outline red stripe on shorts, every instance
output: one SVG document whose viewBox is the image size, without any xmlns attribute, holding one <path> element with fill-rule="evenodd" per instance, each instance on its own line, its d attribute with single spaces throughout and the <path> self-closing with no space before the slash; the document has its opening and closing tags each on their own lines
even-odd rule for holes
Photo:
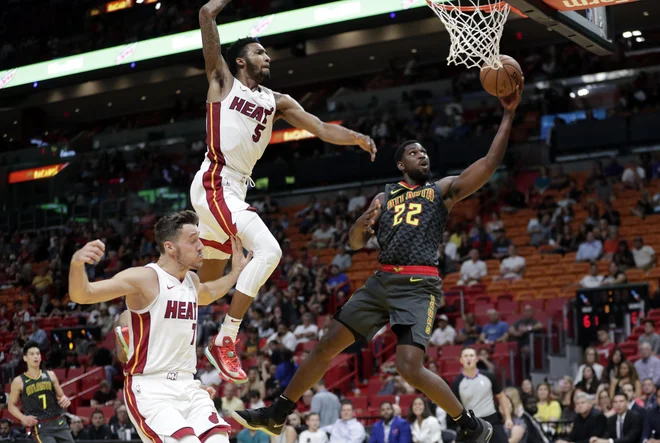
<svg viewBox="0 0 660 443">
<path fill-rule="evenodd" d="M 231 427 L 228 425 L 216 425 L 203 433 L 203 434 L 199 436 L 200 441 L 203 443 L 210 437 L 217 434 L 223 433 L 227 433 L 227 434 L 231 431 Z"/>
<path fill-rule="evenodd" d="M 207 134 L 208 156 L 211 161 L 210 167 L 203 175 L 203 185 L 206 192 L 207 203 L 212 214 L 223 231 L 229 236 L 236 235 L 237 230 L 236 226 L 232 221 L 231 212 L 226 204 L 222 187 L 222 178 L 220 174 L 225 163 L 225 159 L 221 151 L 220 128 L 220 103 L 207 103 Z"/>
<path fill-rule="evenodd" d="M 141 314 L 131 312 L 131 326 L 133 337 L 133 354 L 126 365 L 126 372 L 130 374 L 138 374 L 142 373 L 146 365 L 148 349 L 150 329 L 150 313 L 148 312 Z"/>
<path fill-rule="evenodd" d="M 214 241 L 200 238 L 200 240 L 204 246 L 211 247 L 219 251 L 232 255 L 232 249 L 231 242 L 229 241 L 225 242 L 224 244 Z"/>
<path fill-rule="evenodd" d="M 162 439 L 159 436 L 153 429 L 149 427 L 144 416 L 140 414 L 137 405 L 137 401 L 132 390 L 133 377 L 127 374 L 125 382 L 125 390 L 126 404 L 132 416 L 137 422 L 139 430 L 149 438 L 154 443 L 163 443 Z"/>
<path fill-rule="evenodd" d="M 178 440 L 186 436 L 196 436 L 196 435 L 193 428 L 191 427 L 184 427 L 173 433 L 171 436 L 172 437 Z"/>
<path fill-rule="evenodd" d="M 402 266 L 386 265 L 382 265 L 380 269 L 384 272 L 406 275 L 418 275 L 435 276 L 439 276 L 438 268 L 430 266 Z"/>
</svg>

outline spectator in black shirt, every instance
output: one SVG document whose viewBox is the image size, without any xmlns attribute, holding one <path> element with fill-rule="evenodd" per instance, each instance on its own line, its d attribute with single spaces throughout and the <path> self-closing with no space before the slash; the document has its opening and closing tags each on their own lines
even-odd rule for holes
<svg viewBox="0 0 660 443">
<path fill-rule="evenodd" d="M 606 418 L 601 411 L 594 408 L 589 398 L 589 395 L 584 393 L 578 393 L 574 395 L 575 409 L 577 415 L 574 420 L 572 429 L 566 440 L 560 439 L 556 443 L 588 443 L 592 437 L 596 437 L 600 438 L 605 435 L 607 422 Z"/>
<path fill-rule="evenodd" d="M 99 385 L 99 389 L 95 392 L 93 397 L 90 403 L 91 406 L 97 406 L 112 405 L 115 399 L 117 398 L 116 393 L 110 386 L 106 380 L 102 380 Z"/>
<path fill-rule="evenodd" d="M 620 226 L 621 222 L 620 218 L 620 214 L 618 211 L 614 210 L 610 201 L 606 201 L 604 204 L 604 211 L 602 216 L 608 223 L 610 225 Z"/>
<path fill-rule="evenodd" d="M 112 440 L 117 439 L 117 436 L 113 434 L 109 426 L 105 422 L 105 418 L 103 412 L 99 410 L 95 410 L 91 417 L 91 424 L 86 430 L 89 440 Z"/>
<path fill-rule="evenodd" d="M 508 250 L 511 240 L 505 237 L 503 229 L 499 229 L 494 232 L 494 239 L 492 243 L 492 254 L 494 258 L 499 259 L 506 258 L 508 255 Z"/>
<path fill-rule="evenodd" d="M 82 418 L 77 416 L 72 416 L 70 423 L 70 429 L 74 440 L 88 440 L 89 436 L 87 432 L 84 428 L 84 426 Z"/>
<path fill-rule="evenodd" d="M 634 258 L 626 240 L 619 241 L 617 250 L 612 257 L 612 261 L 617 264 L 620 270 L 624 271 L 630 268 L 635 268 L 635 263 Z"/>
<path fill-rule="evenodd" d="M 7 419 L 2 419 L 0 422 L 0 441 L 14 441 L 22 437 L 20 432 L 12 427 L 11 421 Z"/>
</svg>

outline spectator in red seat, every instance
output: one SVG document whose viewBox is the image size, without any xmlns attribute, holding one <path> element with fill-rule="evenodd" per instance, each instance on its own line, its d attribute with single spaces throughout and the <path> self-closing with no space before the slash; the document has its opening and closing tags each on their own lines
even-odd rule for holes
<svg viewBox="0 0 660 443">
<path fill-rule="evenodd" d="M 593 288 L 601 286 L 602 282 L 603 282 L 604 276 L 599 275 L 599 271 L 598 266 L 596 262 L 591 262 L 589 266 L 589 274 L 585 275 L 578 283 L 580 287 L 585 288 Z"/>
<path fill-rule="evenodd" d="M 505 322 L 500 320 L 499 313 L 494 309 L 489 309 L 488 312 L 489 322 L 483 326 L 479 341 L 486 344 L 505 342 L 509 340 L 509 325 Z"/>
<path fill-rule="evenodd" d="M 31 328 L 31 333 L 27 340 L 31 341 L 35 341 L 39 346 L 40 350 L 46 350 L 48 343 L 48 335 L 44 330 L 40 328 L 38 318 L 33 318 Z"/>
<path fill-rule="evenodd" d="M 342 273 L 344 271 L 351 267 L 352 261 L 351 255 L 348 250 L 346 244 L 341 244 L 337 250 L 337 254 L 333 258 L 331 265 L 336 265 Z"/>
<path fill-rule="evenodd" d="M 239 396 L 245 401 L 249 400 L 248 394 L 252 391 L 256 391 L 260 394 L 260 398 L 264 398 L 266 390 L 264 382 L 261 379 L 259 372 L 258 367 L 252 365 L 248 370 L 248 378 L 247 382 L 239 386 Z"/>
<path fill-rule="evenodd" d="M 657 404 L 656 393 L 656 389 L 653 378 L 645 378 L 642 382 L 642 399 L 644 403 L 643 405 L 646 409 L 650 409 Z"/>
<path fill-rule="evenodd" d="M 204 359 L 203 362 L 205 362 L 202 370 L 198 371 L 197 377 L 203 385 L 207 386 L 216 387 L 220 385 L 222 381 L 217 371 L 213 366 L 208 360 Z"/>
<path fill-rule="evenodd" d="M 582 370 L 580 382 L 576 383 L 576 389 L 591 395 L 596 394 L 599 383 L 599 380 L 595 376 L 595 372 L 593 368 L 589 365 L 585 365 Z"/>
<path fill-rule="evenodd" d="M 632 363 L 628 361 L 624 361 L 620 364 L 617 376 L 610 381 L 610 396 L 612 399 L 615 393 L 623 392 L 623 386 L 627 383 L 632 384 L 635 388 L 635 396 L 641 396 L 641 384 L 638 373 Z"/>
<path fill-rule="evenodd" d="M 576 261 L 595 261 L 599 259 L 602 253 L 602 243 L 600 240 L 596 240 L 593 232 L 588 232 L 586 235 L 586 240 L 579 245 L 576 257 Z"/>
<path fill-rule="evenodd" d="M 608 329 L 600 328 L 597 334 L 598 341 L 599 343 L 596 349 L 597 349 L 599 360 L 600 365 L 606 365 L 616 345 L 610 340 L 610 335 Z M 609 378 L 609 374 L 606 373 L 603 375 Z"/>
<path fill-rule="evenodd" d="M 481 283 L 482 279 L 487 276 L 487 268 L 485 263 L 479 257 L 479 251 L 473 248 L 470 252 L 470 260 L 465 261 L 462 265 L 460 270 L 461 278 L 458 282 L 458 285 L 470 286 Z"/>
<path fill-rule="evenodd" d="M 509 249 L 511 245 L 511 240 L 505 237 L 503 229 L 498 229 L 494 231 L 494 239 L 492 245 L 493 257 L 497 259 L 501 259 L 506 258 L 509 254 Z"/>
<path fill-rule="evenodd" d="M 315 393 L 312 399 L 311 411 L 319 414 L 321 427 L 323 427 L 335 423 L 340 416 L 341 404 L 338 397 L 333 393 L 326 389 L 324 380 L 322 378 L 317 384 L 315 388 Z"/>
<path fill-rule="evenodd" d="M 318 340 L 318 326 L 313 323 L 313 315 L 310 313 L 305 313 L 302 317 L 303 323 L 296 327 L 293 333 L 295 335 L 298 344 L 305 343 L 311 340 Z"/>
<path fill-rule="evenodd" d="M 34 277 L 32 281 L 32 285 L 38 293 L 42 293 L 47 291 L 52 284 L 53 280 L 52 276 L 47 267 L 41 266 L 38 270 L 38 274 Z"/>
<path fill-rule="evenodd" d="M 540 383 L 536 388 L 536 400 L 537 412 L 534 416 L 535 419 L 542 422 L 558 421 L 561 417 L 561 406 L 559 402 L 550 398 L 550 386 L 546 383 Z M 548 428 L 548 426 L 544 426 L 544 428 Z"/>
<path fill-rule="evenodd" d="M 278 326 L 278 332 L 275 333 L 268 338 L 267 343 L 269 343 L 277 340 L 280 343 L 287 349 L 291 351 L 291 352 L 295 351 L 298 342 L 295 336 L 289 329 L 288 323 L 282 319 Z"/>
<path fill-rule="evenodd" d="M 31 314 L 27 309 L 23 307 L 23 304 L 21 300 L 17 300 L 14 302 L 14 306 L 13 323 L 15 328 L 21 325 L 21 324 L 29 322 L 31 318 Z"/>
<path fill-rule="evenodd" d="M 609 268 L 609 273 L 603 278 L 602 286 L 609 285 L 617 285 L 627 283 L 627 277 L 624 271 L 621 270 L 615 262 L 611 262 Z"/>
<path fill-rule="evenodd" d="M 282 353 L 282 362 L 278 365 L 276 370 L 275 377 L 278 381 L 281 389 L 285 389 L 290 382 L 298 367 L 298 366 L 293 360 L 293 352 L 289 349 L 283 349 L 281 355 Z"/>
<path fill-rule="evenodd" d="M 87 431 L 85 430 L 82 418 L 77 416 L 72 416 L 70 423 L 70 429 L 74 440 L 88 440 L 89 438 Z"/>
<path fill-rule="evenodd" d="M 630 189 L 640 189 L 643 185 L 646 178 L 646 174 L 644 168 L 638 165 L 631 163 L 623 172 L 621 179 L 623 186 Z"/>
<path fill-rule="evenodd" d="M 495 364 L 491 361 L 490 356 L 490 351 L 486 348 L 480 348 L 478 354 L 478 360 L 476 365 L 478 369 L 490 372 L 495 372 Z"/>
<path fill-rule="evenodd" d="M 649 343 L 652 349 L 652 353 L 657 355 L 660 350 L 660 334 L 655 332 L 655 324 L 653 320 L 647 318 L 644 321 L 644 333 L 638 337 L 638 344 L 641 346 L 642 343 Z"/>
<path fill-rule="evenodd" d="M 319 414 L 315 413 L 311 413 L 307 415 L 306 423 L 308 429 L 302 432 L 299 437 L 299 442 L 304 443 L 328 443 L 328 438 L 327 434 L 319 429 L 320 425 L 320 419 Z"/>
<path fill-rule="evenodd" d="M 603 377 L 604 367 L 598 363 L 598 354 L 596 348 L 590 346 L 585 349 L 584 354 L 584 363 L 580 365 L 574 377 L 575 383 L 579 383 L 582 379 L 582 375 L 583 371 L 586 366 L 590 366 L 594 369 L 595 373 L 596 379 L 601 380 Z"/>
<path fill-rule="evenodd" d="M 109 406 L 113 405 L 114 401 L 117 397 L 116 393 L 110 386 L 106 380 L 102 380 L 99 384 L 99 389 L 95 392 L 93 397 L 90 402 L 90 406 Z"/>
<path fill-rule="evenodd" d="M 459 333 L 456 338 L 456 343 L 466 345 L 466 346 L 474 344 L 478 342 L 481 335 L 482 330 L 481 326 L 476 323 L 476 318 L 474 313 L 467 313 L 464 317 L 464 326 Z"/>
<path fill-rule="evenodd" d="M 413 443 L 409 422 L 402 418 L 394 416 L 394 411 L 392 405 L 389 401 L 383 401 L 380 406 L 380 420 L 375 423 L 372 429 L 369 443 Z"/>
<path fill-rule="evenodd" d="M 660 385 L 660 358 L 656 357 L 650 341 L 643 341 L 639 343 L 639 353 L 641 358 L 635 362 L 634 366 L 637 373 L 638 379 L 637 381 L 647 378 L 652 378 L 655 385 Z M 637 397 L 641 396 L 641 384 L 639 390 L 637 384 L 635 384 L 635 390 Z M 653 324 L 645 323 L 645 329 L 650 328 Z"/>
<path fill-rule="evenodd" d="M 313 397 L 314 394 L 312 390 L 309 390 L 304 393 L 299 402 L 296 410 L 303 415 L 310 411 Z"/>
<path fill-rule="evenodd" d="M 624 395 L 619 394 L 613 398 L 613 404 L 616 414 L 607 419 L 607 432 L 603 438 L 592 437 L 588 443 L 639 443 L 644 424 L 644 419 L 634 412 L 629 411 L 627 405 L 627 401 Z"/>
<path fill-rule="evenodd" d="M 336 231 L 335 228 L 330 226 L 329 222 L 325 216 L 321 221 L 320 227 L 315 230 L 312 235 L 312 238 L 309 244 L 309 249 L 324 249 L 330 247 L 331 243 L 333 242 Z"/>
<path fill-rule="evenodd" d="M 620 240 L 618 226 L 610 225 L 607 232 L 602 231 L 602 234 L 607 235 L 606 239 L 603 245 L 603 254 L 602 258 L 605 260 L 611 260 L 613 256 L 618 249 Z"/>
<path fill-rule="evenodd" d="M 611 225 L 620 226 L 621 223 L 619 211 L 614 210 L 612 205 L 609 200 L 604 202 L 604 211 L 601 217 L 606 220 L 610 226 Z"/>
<path fill-rule="evenodd" d="M 648 191 L 646 190 L 642 190 L 640 199 L 637 204 L 632 210 L 632 214 L 642 218 L 643 219 L 647 216 L 654 213 L 654 204 Z"/>
<path fill-rule="evenodd" d="M 112 433 L 109 426 L 105 423 L 105 419 L 104 415 L 102 411 L 97 409 L 92 414 L 91 419 L 91 423 L 86 430 L 87 435 L 85 439 L 92 440 L 114 440 L 118 437 Z"/>
<path fill-rule="evenodd" d="M 635 263 L 633 255 L 628 245 L 627 241 L 621 240 L 618 244 L 617 251 L 613 254 L 612 260 L 620 269 L 624 271 L 627 269 L 635 267 Z"/>
<path fill-rule="evenodd" d="M 262 397 L 258 391 L 250 391 L 249 390 L 247 398 L 248 396 L 249 409 L 265 407 L 265 404 L 262 398 Z"/>
<path fill-rule="evenodd" d="M 13 428 L 11 421 L 7 419 L 2 419 L 0 422 L 0 441 L 14 441 L 19 440 L 24 438 L 19 431 Z"/>
<path fill-rule="evenodd" d="M 543 324 L 538 320 L 534 318 L 534 310 L 531 305 L 525 305 L 523 309 L 524 317 L 512 325 L 509 329 L 509 335 L 519 340 L 521 348 L 521 352 L 525 353 L 529 353 L 529 334 L 533 332 L 538 332 L 543 330 L 544 328 Z"/>
<path fill-rule="evenodd" d="M 341 408 L 340 419 L 328 426 L 322 428 L 324 431 L 330 433 L 329 443 L 363 443 L 366 436 L 364 427 L 359 421 L 354 418 L 354 411 L 352 403 L 348 400 L 341 401 Z"/>
<path fill-rule="evenodd" d="M 583 393 L 578 393 L 575 397 L 575 409 L 577 416 L 574 421 L 572 429 L 566 440 L 560 439 L 555 443 L 588 443 L 592 437 L 601 437 L 605 435 L 607 422 L 605 416 L 598 410 L 593 408 L 588 395 Z"/>
<path fill-rule="evenodd" d="M 438 443 L 442 442 L 442 433 L 440 425 L 437 418 L 431 415 L 428 403 L 424 397 L 418 397 L 413 402 L 410 407 L 408 414 L 408 420 L 411 424 L 410 428 L 412 435 L 412 441 L 416 443 Z"/>
<path fill-rule="evenodd" d="M 456 332 L 454 328 L 448 324 L 448 317 L 443 314 L 438 317 L 438 327 L 434 330 L 432 335 L 430 339 L 430 344 L 436 346 L 453 345 L 456 337 Z"/>
<path fill-rule="evenodd" d="M 241 410 L 245 409 L 244 403 L 241 399 L 236 396 L 236 386 L 232 383 L 225 383 L 224 386 L 223 395 L 220 400 L 221 404 L 221 413 L 225 416 L 229 416 L 233 411 L 237 410 Z"/>
<path fill-rule="evenodd" d="M 132 440 L 139 440 L 139 436 L 134 426 L 129 419 L 126 406 L 125 405 L 121 405 L 116 408 L 116 415 L 110 419 L 109 424 L 111 432 L 117 436 L 119 440 L 129 441 Z"/>
<path fill-rule="evenodd" d="M 509 280 L 513 281 L 522 279 L 524 275 L 526 265 L 526 261 L 524 257 L 518 255 L 516 245 L 510 244 L 508 248 L 508 256 L 502 260 L 500 267 L 500 275 L 494 277 L 494 280 Z"/>
<path fill-rule="evenodd" d="M 345 294 L 349 294 L 351 289 L 350 287 L 350 283 L 347 276 L 344 272 L 340 272 L 340 269 L 335 265 L 330 265 L 330 275 L 327 282 L 327 287 L 330 292 L 339 295 L 340 291 Z"/>
<path fill-rule="evenodd" d="M 656 265 L 656 252 L 652 247 L 648 245 L 644 245 L 643 238 L 641 237 L 636 237 L 634 243 L 634 247 L 632 253 L 636 267 L 642 269 L 647 270 Z"/>
<path fill-rule="evenodd" d="M 611 380 L 618 376 L 620 366 L 622 362 L 626 361 L 625 355 L 621 349 L 615 346 L 610 356 L 609 362 L 606 371 L 605 375 Z M 606 380 L 604 376 L 602 379 Z"/>
</svg>

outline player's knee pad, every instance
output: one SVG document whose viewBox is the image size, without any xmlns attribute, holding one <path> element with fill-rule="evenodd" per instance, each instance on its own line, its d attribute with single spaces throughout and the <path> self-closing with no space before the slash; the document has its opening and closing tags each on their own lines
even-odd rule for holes
<svg viewBox="0 0 660 443">
<path fill-rule="evenodd" d="M 201 443 L 199 438 L 195 435 L 187 435 L 179 439 L 172 437 L 168 436 L 163 439 L 163 443 Z"/>
</svg>

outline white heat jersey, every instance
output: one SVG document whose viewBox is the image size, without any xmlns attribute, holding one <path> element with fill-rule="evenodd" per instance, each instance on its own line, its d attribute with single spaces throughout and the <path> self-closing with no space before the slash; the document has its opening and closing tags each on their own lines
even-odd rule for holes
<svg viewBox="0 0 660 443">
<path fill-rule="evenodd" d="M 141 374 L 180 373 L 195 374 L 197 360 L 195 348 L 198 306 L 198 295 L 192 278 L 188 272 L 183 282 L 165 271 L 156 264 L 148 264 L 147 267 L 154 269 L 158 276 L 159 288 L 158 296 L 149 307 L 138 311 L 131 310 L 131 320 L 129 324 L 130 339 L 127 363 L 125 367 L 125 373 L 134 375 Z"/>
<path fill-rule="evenodd" d="M 207 119 L 206 123 L 207 137 L 207 157 L 201 168 L 205 171 L 209 169 L 209 163 L 227 167 L 249 178 L 256 163 L 262 156 L 267 146 L 270 142 L 276 107 L 275 97 L 270 89 L 260 86 L 254 91 L 243 85 L 238 79 L 234 79 L 232 89 L 225 99 L 220 102 L 207 103 Z"/>
</svg>

